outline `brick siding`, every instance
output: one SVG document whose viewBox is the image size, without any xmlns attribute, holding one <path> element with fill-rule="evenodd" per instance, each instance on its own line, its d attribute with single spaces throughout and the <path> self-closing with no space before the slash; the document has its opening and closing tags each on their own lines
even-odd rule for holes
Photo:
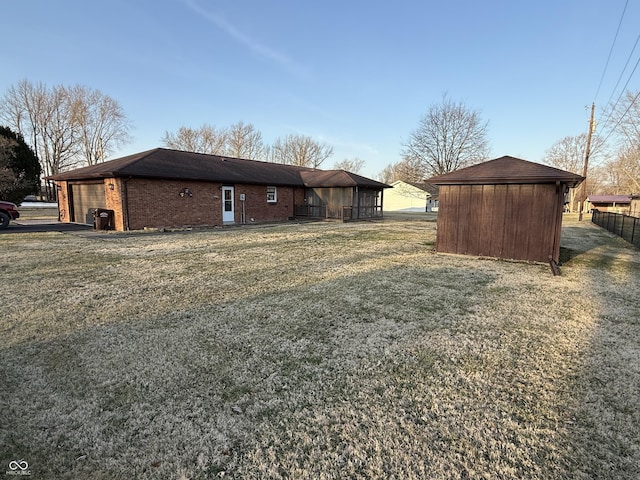
<svg viewBox="0 0 640 480">
<path fill-rule="evenodd" d="M 114 211 L 114 225 L 116 230 L 121 231 L 126 230 L 127 222 L 130 230 L 150 228 L 222 225 L 222 184 L 209 182 L 147 179 L 104 178 L 106 208 Z M 277 203 L 267 203 L 267 185 L 234 184 L 234 222 L 240 225 L 243 221 L 243 204 L 244 206 L 244 224 L 286 221 L 294 216 L 294 205 L 304 203 L 304 189 L 300 187 L 291 187 L 277 186 Z M 60 220 L 64 222 L 71 222 L 68 192 L 68 181 L 59 181 L 58 197 Z M 241 194 L 245 195 L 244 202 L 239 199 Z M 185 188 L 189 192 L 181 196 Z"/>
</svg>

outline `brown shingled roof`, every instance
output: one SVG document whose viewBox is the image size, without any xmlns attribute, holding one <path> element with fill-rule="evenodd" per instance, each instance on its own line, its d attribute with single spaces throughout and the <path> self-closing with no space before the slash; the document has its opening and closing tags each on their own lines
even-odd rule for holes
<svg viewBox="0 0 640 480">
<path fill-rule="evenodd" d="M 632 195 L 591 195 L 586 199 L 592 203 L 631 203 Z"/>
<path fill-rule="evenodd" d="M 301 171 L 300 175 L 306 187 L 314 188 L 329 187 L 354 187 L 352 186 L 379 188 L 389 188 L 389 185 L 372 180 L 353 173 L 342 170 L 309 170 L 305 171 Z"/>
<path fill-rule="evenodd" d="M 276 163 L 189 152 L 162 148 L 157 148 L 101 163 L 61 173 L 48 177 L 53 180 L 83 180 L 95 178 L 130 177 L 211 181 L 225 183 L 264 184 L 269 185 L 318 187 L 367 186 L 386 189 L 389 186 L 342 170 L 325 171 Z"/>
<path fill-rule="evenodd" d="M 287 165 L 213 155 L 158 148 L 142 152 L 91 166 L 81 168 L 51 176 L 52 180 L 75 180 L 111 177 L 134 177 L 212 181 L 226 183 L 240 183 L 302 186 L 300 172 L 306 168 Z"/>
<path fill-rule="evenodd" d="M 585 179 L 581 176 L 570 172 L 509 156 L 504 156 L 499 158 L 430 178 L 428 182 L 437 185 L 460 184 L 516 184 L 553 183 L 559 181 L 575 187 Z"/>
</svg>

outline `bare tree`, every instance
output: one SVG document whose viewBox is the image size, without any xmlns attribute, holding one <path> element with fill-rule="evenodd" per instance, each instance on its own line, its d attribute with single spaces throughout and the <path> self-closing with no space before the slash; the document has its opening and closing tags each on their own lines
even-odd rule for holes
<svg viewBox="0 0 640 480">
<path fill-rule="evenodd" d="M 616 158 L 608 162 L 605 167 L 608 171 L 610 180 L 615 194 L 623 194 L 640 193 L 640 145 L 620 149 Z"/>
<path fill-rule="evenodd" d="M 470 109 L 461 102 L 454 102 L 444 95 L 441 103 L 432 105 L 426 114 L 420 119 L 418 127 L 411 133 L 408 140 L 403 145 L 402 156 L 406 161 L 422 163 L 425 175 L 440 175 L 481 161 L 487 158 L 489 150 L 487 136 L 488 122 L 483 122 L 478 112 Z"/>
<path fill-rule="evenodd" d="M 232 157 L 257 160 L 261 159 L 265 157 L 266 151 L 261 132 L 255 128 L 253 124 L 245 124 L 241 121 L 229 127 L 227 134 L 226 154 Z"/>
<path fill-rule="evenodd" d="M 378 175 L 378 179 L 384 183 L 390 183 L 401 180 L 407 182 L 419 183 L 424 181 L 425 177 L 425 172 L 423 164 L 418 159 L 412 158 L 406 158 L 398 162 L 389 165 Z"/>
<path fill-rule="evenodd" d="M 317 168 L 328 158 L 333 154 L 333 148 L 322 142 L 317 142 L 313 138 L 303 135 L 291 134 L 281 138 L 277 138 L 271 148 L 270 156 L 272 161 L 285 164 L 308 167 Z"/>
<path fill-rule="evenodd" d="M 553 144 L 551 148 L 547 150 L 543 162 L 553 167 L 579 174 L 582 174 L 585 157 L 587 134 L 585 133 L 577 136 L 567 136 Z M 573 212 L 577 212 L 579 207 L 579 201 L 578 194 L 581 187 L 569 189 L 569 211 Z"/>
<path fill-rule="evenodd" d="M 105 152 L 110 152 L 127 140 L 129 126 L 119 105 L 116 101 L 96 90 L 91 90 L 81 86 L 71 88 L 60 85 L 49 88 L 42 83 L 34 84 L 25 79 L 8 89 L 0 103 L 0 117 L 13 129 L 21 134 L 40 160 L 44 176 L 55 174 L 83 164 L 91 164 L 104 159 Z M 52 192 L 48 192 L 48 196 L 53 197 Z"/>
<path fill-rule="evenodd" d="M 607 134 L 606 138 L 612 137 L 617 149 L 613 160 L 607 162 L 606 166 L 611 182 L 616 193 L 626 194 L 631 193 L 640 193 L 640 91 L 636 92 L 627 91 L 617 102 L 607 108 L 603 128 Z"/>
<path fill-rule="evenodd" d="M 196 129 L 189 127 L 180 127 L 176 133 L 165 132 L 162 141 L 166 147 L 178 150 L 218 155 L 225 155 L 228 133 L 225 129 L 217 129 L 213 125 L 203 124 L 200 128 Z"/>
<path fill-rule="evenodd" d="M 584 162 L 587 137 L 586 133 L 575 136 L 566 136 L 552 145 L 546 152 L 543 162 L 553 167 L 579 174 L 582 172 Z"/>
<path fill-rule="evenodd" d="M 43 83 L 35 84 L 24 79 L 15 86 L 10 87 L 6 93 L 0 106 L 0 114 L 10 127 L 19 132 L 31 145 L 42 164 L 42 170 L 45 175 L 52 175 L 73 167 L 79 164 L 80 160 L 77 155 L 79 149 L 77 141 L 78 135 L 78 129 L 73 117 L 73 107 L 68 90 L 62 86 L 55 86 L 50 90 Z"/>
<path fill-rule="evenodd" d="M 73 117 L 78 126 L 78 139 L 84 159 L 89 166 L 101 162 L 118 148 L 130 140 L 129 131 L 131 127 L 120 104 L 115 100 L 97 90 L 91 90 L 83 86 L 78 85 L 69 90 L 73 107 Z"/>
<path fill-rule="evenodd" d="M 640 91 L 636 92 L 627 91 L 617 102 L 607 107 L 604 115 L 605 119 L 603 128 L 609 132 L 608 136 L 612 135 L 618 146 L 626 148 L 635 145 L 640 145 Z"/>
<path fill-rule="evenodd" d="M 614 194 L 625 193 L 620 191 L 614 181 L 607 164 L 601 165 L 597 164 L 589 167 L 587 189 L 587 196 L 593 194 Z"/>
<path fill-rule="evenodd" d="M 425 171 L 424 164 L 415 158 L 405 158 L 395 164 L 394 171 L 395 176 L 394 181 L 399 180 L 407 182 L 416 182 L 418 183 L 424 181 L 425 177 L 427 176 Z"/>
<path fill-rule="evenodd" d="M 361 171 L 365 164 L 365 160 L 356 157 L 349 159 L 346 158 L 343 160 L 335 163 L 334 166 L 335 169 L 344 170 L 353 173 L 357 174 Z"/>
<path fill-rule="evenodd" d="M 376 175 L 377 180 L 383 183 L 389 184 L 395 181 L 395 177 L 394 168 L 395 164 L 390 164 L 384 168 L 381 172 Z"/>
</svg>

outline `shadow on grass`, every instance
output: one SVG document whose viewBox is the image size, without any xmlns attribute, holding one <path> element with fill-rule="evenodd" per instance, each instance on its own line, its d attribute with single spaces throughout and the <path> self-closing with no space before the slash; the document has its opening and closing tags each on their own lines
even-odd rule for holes
<svg viewBox="0 0 640 480">
<path fill-rule="evenodd" d="M 24 342 L 0 351 L 0 377 L 3 381 L 0 461 L 6 464 L 15 459 L 27 459 L 35 478 L 172 478 L 181 470 L 190 478 L 207 478 L 221 471 L 230 471 L 229 478 L 260 478 L 268 465 L 255 465 L 243 455 L 264 449 L 280 448 L 289 459 L 282 464 L 285 471 L 293 472 L 293 463 L 305 464 L 321 457 L 316 469 L 329 473 L 333 467 L 329 459 L 344 447 L 316 415 L 325 408 L 328 416 L 337 418 L 345 405 L 350 413 L 368 411 L 392 423 L 400 421 L 395 403 L 401 399 L 387 395 L 392 388 L 398 396 L 418 378 L 415 395 L 432 375 L 432 361 L 447 362 L 440 351 L 426 355 L 427 350 L 407 345 L 433 331 L 455 331 L 472 312 L 474 296 L 494 280 L 495 276 L 476 269 L 450 267 L 434 268 L 410 267 L 401 265 L 297 288 L 216 304 L 195 301 L 190 308 L 164 315 L 147 314 L 140 318 L 124 318 L 106 325 L 88 326 L 45 342 Z M 344 428 L 365 428 L 384 448 L 374 463 L 394 458 L 394 445 L 382 425 L 368 426 L 365 418 L 352 418 Z M 316 431 L 328 442 L 320 450 L 314 447 L 303 454 L 289 428 L 306 437 Z M 426 448 L 425 440 L 407 433 L 398 440 L 420 459 L 415 442 Z M 406 386 L 399 389 L 386 384 L 390 374 Z M 353 439 L 358 449 L 366 447 L 367 438 Z M 408 471 L 420 468 L 418 463 L 401 466 Z M 233 477 L 234 469 L 245 473 Z M 416 426 L 425 422 L 415 417 Z M 437 286 L 429 281 L 438 277 Z M 437 423 L 427 422 L 437 430 Z"/>
<path fill-rule="evenodd" d="M 293 475 L 310 478 L 328 476 L 381 478 L 400 474 L 408 478 L 471 478 L 479 472 L 498 478 L 561 478 L 572 446 L 564 435 L 548 436 L 570 407 L 560 393 L 568 382 L 555 380 L 554 340 L 559 333 L 552 308 L 537 308 L 533 317 L 522 316 L 517 306 L 541 298 L 535 278 L 541 266 L 434 257 L 432 265 L 397 265 L 304 286 L 216 304 L 195 301 L 188 309 L 90 327 L 44 342 L 23 343 L 2 351 L 0 374 L 8 387 L 0 396 L 6 417 L 2 424 L 3 456 L 27 459 L 36 476 L 62 478 L 169 478 L 182 471 L 189 478 L 207 478 L 224 471 L 226 478 L 264 478 Z M 504 275 L 515 283 L 504 284 Z"/>
<path fill-rule="evenodd" d="M 5 387 L 0 394 L 0 465 L 25 457 L 36 478 L 210 478 L 224 471 L 226 478 L 332 477 L 357 478 L 557 478 L 635 478 L 638 461 L 638 399 L 631 394 L 639 389 L 635 359 L 638 313 L 630 301 L 638 279 L 622 285 L 615 269 L 621 264 L 612 251 L 608 259 L 597 260 L 608 240 L 581 226 L 566 233 L 569 254 L 563 278 L 551 280 L 544 266 L 431 255 L 420 257 L 426 264 L 415 264 L 415 250 L 407 250 L 412 261 L 395 259 L 396 265 L 364 271 L 339 269 L 336 277 L 286 289 L 274 280 L 269 289 L 216 303 L 187 291 L 188 301 L 168 311 L 160 304 L 132 316 L 123 312 L 109 325 L 89 325 L 45 342 L 27 340 L 0 350 L 0 379 Z M 571 268 L 590 257 L 588 276 L 578 278 Z M 587 307 L 594 305 L 598 311 L 592 326 Z M 90 319 L 97 309 L 92 303 L 82 313 Z M 256 278 L 268 272 L 252 271 Z"/>
<path fill-rule="evenodd" d="M 570 428 L 574 443 L 581 446 L 572 462 L 576 478 L 640 479 L 640 451 L 636 448 L 640 443 L 640 377 L 637 351 L 640 344 L 640 305 L 637 300 L 637 294 L 640 290 L 640 253 L 632 245 L 591 223 L 577 227 L 570 227 L 563 230 L 567 235 L 571 248 L 561 248 L 561 259 L 565 265 L 565 272 L 573 266 L 580 267 L 580 281 L 585 282 L 595 309 L 590 341 L 584 353 L 583 367 L 576 379 L 576 390 L 579 394 L 579 404 Z"/>
</svg>

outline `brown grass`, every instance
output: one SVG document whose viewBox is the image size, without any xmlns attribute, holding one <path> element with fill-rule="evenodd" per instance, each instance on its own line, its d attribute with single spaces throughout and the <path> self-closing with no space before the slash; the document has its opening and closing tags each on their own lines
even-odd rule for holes
<svg viewBox="0 0 640 480">
<path fill-rule="evenodd" d="M 562 277 L 553 277 L 548 266 L 434 254 L 435 223 L 420 215 L 389 218 L 382 222 L 343 224 L 309 224 L 142 235 L 111 235 L 93 238 L 59 234 L 13 234 L 0 237 L 1 249 L 12 254 L 0 260 L 4 310 L 0 325 L 0 469 L 19 459 L 27 460 L 34 478 L 352 478 L 631 479 L 640 476 L 640 305 L 640 253 L 590 223 L 564 219 Z"/>
</svg>

